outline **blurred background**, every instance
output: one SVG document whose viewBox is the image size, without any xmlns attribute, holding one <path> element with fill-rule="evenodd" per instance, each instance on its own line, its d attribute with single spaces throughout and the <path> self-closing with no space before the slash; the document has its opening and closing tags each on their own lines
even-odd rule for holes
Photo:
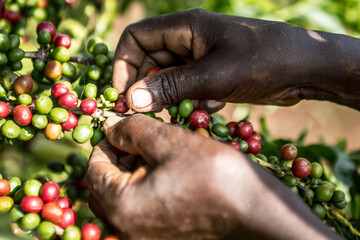
<svg viewBox="0 0 360 240">
<path fill-rule="evenodd" d="M 360 37 L 360 0 L 265 0 L 259 1 L 251 0 L 90 0 L 38 0 L 37 7 L 31 12 L 26 29 L 23 34 L 22 48 L 28 51 L 33 51 L 37 49 L 35 28 L 39 21 L 47 19 L 56 23 L 58 28 L 58 32 L 67 33 L 72 37 L 71 55 L 87 55 L 85 48 L 88 39 L 93 37 L 100 38 L 107 43 L 111 50 L 115 50 L 117 42 L 124 28 L 129 24 L 143 18 L 193 8 L 201 8 L 222 13 L 248 17 L 288 22 L 306 28 L 350 35 L 354 37 Z M 350 108 L 327 102 L 311 101 L 303 101 L 293 107 L 259 106 L 253 106 L 246 104 L 228 104 L 220 113 L 228 121 L 233 120 L 237 121 L 247 116 L 254 125 L 255 129 L 260 130 L 259 118 L 264 116 L 267 120 L 268 128 L 274 138 L 294 139 L 307 128 L 308 132 L 305 144 L 318 143 L 334 144 L 343 139 L 347 139 L 346 150 L 355 150 L 360 149 L 360 113 Z M 32 177 L 39 174 L 46 174 L 46 170 L 42 166 L 50 160 L 56 160 L 63 161 L 70 151 L 88 157 L 92 149 L 90 145 L 79 145 L 73 142 L 68 135 L 60 141 L 52 142 L 45 139 L 41 133 L 35 138 L 30 143 L 15 147 L 2 146 L 0 154 L 0 171 L 5 172 L 7 176 L 20 175 L 26 177 Z M 24 60 L 25 72 L 29 72 L 33 66 L 30 61 Z M 167 113 L 160 114 L 168 121 Z M 60 2 L 62 7 L 56 7 Z"/>
</svg>

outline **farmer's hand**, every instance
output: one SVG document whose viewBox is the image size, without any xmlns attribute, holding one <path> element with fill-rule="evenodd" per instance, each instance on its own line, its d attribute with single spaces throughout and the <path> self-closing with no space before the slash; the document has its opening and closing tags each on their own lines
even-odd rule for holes
<svg viewBox="0 0 360 240">
<path fill-rule="evenodd" d="M 239 239 L 239 235 L 245 239 L 257 238 L 262 239 L 314 239 L 337 238 L 304 204 L 301 200 L 276 178 L 246 158 L 243 154 L 224 144 L 181 128 L 165 124 L 144 115 L 137 114 L 118 122 L 119 118 L 109 118 L 105 124 L 106 139 L 96 146 L 88 164 L 87 179 L 92 196 L 90 204 L 94 212 L 106 219 L 118 232 L 123 239 L 218 239 L 222 238 Z M 114 146 L 131 154 L 126 156 L 116 153 Z"/>
<path fill-rule="evenodd" d="M 225 102 L 243 102 L 261 104 L 292 105 L 303 99 L 316 99 L 333 101 L 360 109 L 360 40 L 347 36 L 313 31 L 282 23 L 224 15 L 203 10 L 194 9 L 145 19 L 126 28 L 119 41 L 116 51 L 113 72 L 113 85 L 121 92 L 127 91 L 127 102 L 133 110 L 141 112 L 160 110 L 185 98 L 196 99 L 210 99 Z M 160 67 L 165 69 L 149 77 L 145 77 L 147 71 L 154 67 Z"/>
</svg>

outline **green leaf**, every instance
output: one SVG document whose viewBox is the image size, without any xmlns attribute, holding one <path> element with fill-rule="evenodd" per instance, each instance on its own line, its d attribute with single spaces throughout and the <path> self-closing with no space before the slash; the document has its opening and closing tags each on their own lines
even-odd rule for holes
<svg viewBox="0 0 360 240">
<path fill-rule="evenodd" d="M 300 134 L 296 141 L 295 141 L 294 145 L 296 146 L 300 146 L 304 145 L 304 141 L 309 131 L 309 127 L 306 127 Z"/>
<path fill-rule="evenodd" d="M 347 141 L 344 137 L 344 139 L 341 139 L 341 140 L 337 142 L 336 146 L 341 149 L 341 150 L 346 151 L 347 145 Z"/>
<path fill-rule="evenodd" d="M 337 156 L 336 163 L 335 161 L 334 168 L 334 173 L 337 179 L 339 180 L 349 187 L 352 187 L 354 184 L 353 174 L 356 172 L 356 167 L 355 165 L 344 151 L 341 149 L 337 147 L 332 147 L 332 149 L 336 152 Z"/>
</svg>

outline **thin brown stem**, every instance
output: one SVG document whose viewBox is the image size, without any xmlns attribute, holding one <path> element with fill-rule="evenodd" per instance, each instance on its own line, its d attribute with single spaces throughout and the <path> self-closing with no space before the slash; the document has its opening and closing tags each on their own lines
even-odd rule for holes
<svg viewBox="0 0 360 240">
<path fill-rule="evenodd" d="M 50 60 L 52 59 L 50 54 L 46 53 L 47 52 L 43 49 L 39 49 L 38 51 L 32 52 L 25 52 L 25 58 L 38 59 L 46 60 Z M 95 60 L 91 57 L 88 58 L 84 57 L 70 57 L 69 62 L 73 62 L 83 64 L 85 64 L 91 63 Z"/>
</svg>

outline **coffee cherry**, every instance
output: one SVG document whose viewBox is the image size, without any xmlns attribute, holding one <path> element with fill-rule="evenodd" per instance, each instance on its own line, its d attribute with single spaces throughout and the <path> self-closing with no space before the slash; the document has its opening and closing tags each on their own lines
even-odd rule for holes
<svg viewBox="0 0 360 240">
<path fill-rule="evenodd" d="M 253 133 L 253 127 L 251 123 L 247 120 L 242 120 L 238 123 L 237 130 L 237 136 L 242 137 L 240 138 L 245 139 L 251 137 Z"/>
<path fill-rule="evenodd" d="M 62 129 L 66 131 L 70 131 L 74 129 L 78 124 L 78 118 L 73 113 L 69 112 L 69 117 L 67 121 L 61 124 Z"/>
<path fill-rule="evenodd" d="M 18 74 L 14 73 L 11 69 L 9 70 L 10 72 L 5 74 L 5 75 L 2 79 L 2 84 L 5 89 L 9 91 L 9 90 L 13 90 L 13 84 L 18 77 L 19 77 Z"/>
<path fill-rule="evenodd" d="M 69 88 L 65 85 L 61 83 L 58 83 L 54 85 L 51 90 L 51 94 L 53 98 L 57 99 L 64 94 L 69 92 Z"/>
<path fill-rule="evenodd" d="M 94 99 L 88 98 L 86 99 L 85 99 L 81 102 L 80 107 L 80 108 L 85 115 L 90 115 L 94 113 L 96 111 L 97 107 L 97 103 Z"/>
<path fill-rule="evenodd" d="M 45 21 L 43 21 L 39 23 L 36 30 L 36 33 L 39 33 L 41 31 L 48 31 L 51 35 L 52 39 L 54 37 L 56 33 L 56 29 L 53 23 Z"/>
<path fill-rule="evenodd" d="M 0 101 L 0 119 L 5 118 L 9 115 L 10 111 L 10 108 L 8 104 L 2 101 Z"/>
<path fill-rule="evenodd" d="M 36 196 L 26 196 L 22 199 L 21 204 L 21 208 L 24 212 L 31 213 L 39 213 L 43 207 L 43 202 L 40 197 Z"/>
<path fill-rule="evenodd" d="M 58 104 L 59 106 L 68 110 L 72 110 L 73 109 L 77 106 L 78 102 L 78 98 L 72 93 L 69 92 L 62 95 L 58 98 Z"/>
<path fill-rule="evenodd" d="M 110 235 L 108 236 L 107 236 L 103 239 L 106 240 L 121 240 L 115 235 Z"/>
<path fill-rule="evenodd" d="M 17 48 L 19 48 L 20 44 L 20 40 L 19 36 L 15 34 L 12 34 L 8 36 L 10 41 L 10 49 Z"/>
<path fill-rule="evenodd" d="M 92 53 L 94 56 L 102 54 L 106 55 L 108 51 L 108 47 L 103 43 L 97 43 L 93 46 L 93 49 Z"/>
<path fill-rule="evenodd" d="M 312 163 L 311 164 L 311 171 L 310 176 L 314 178 L 319 178 L 321 177 L 323 173 L 323 169 L 322 165 L 316 162 Z"/>
<path fill-rule="evenodd" d="M 46 77 L 53 80 L 58 79 L 62 74 L 62 66 L 60 62 L 55 60 L 52 60 L 47 63 L 45 67 L 44 72 L 45 77 Z"/>
<path fill-rule="evenodd" d="M 18 191 L 21 187 L 21 180 L 17 177 L 13 177 L 8 180 L 10 185 L 10 191 L 8 195 L 11 196 L 13 196 L 17 190 Z"/>
<path fill-rule="evenodd" d="M 186 99 L 182 100 L 179 104 L 179 113 L 181 117 L 186 118 L 192 113 L 193 109 L 193 105 L 192 101 L 188 99 Z"/>
<path fill-rule="evenodd" d="M 9 21 L 12 25 L 16 25 L 20 22 L 21 16 L 19 12 L 10 10 L 6 10 L 3 15 L 3 17 Z"/>
<path fill-rule="evenodd" d="M 99 55 L 97 55 L 94 60 L 95 60 L 96 65 L 100 66 L 98 67 L 103 67 L 105 65 L 109 62 L 109 59 L 107 58 L 108 57 L 102 54 Z"/>
<path fill-rule="evenodd" d="M 118 95 L 118 99 L 115 101 L 114 106 L 114 110 L 115 112 L 124 113 L 128 111 L 129 109 L 126 103 L 126 97 L 123 95 Z"/>
<path fill-rule="evenodd" d="M 231 146 L 235 149 L 237 150 L 241 150 L 241 147 L 239 143 L 235 141 L 230 141 L 225 144 L 227 144 Z"/>
<path fill-rule="evenodd" d="M 286 144 L 281 148 L 280 152 L 281 158 L 284 160 L 292 160 L 296 158 L 298 151 L 296 147 L 292 144 Z"/>
<path fill-rule="evenodd" d="M 31 123 L 32 117 L 32 113 L 29 107 L 25 105 L 18 105 L 14 108 L 13 113 L 13 118 L 16 123 L 21 126 L 25 126 Z"/>
<path fill-rule="evenodd" d="M 216 135 L 220 137 L 226 137 L 229 133 L 229 129 L 224 125 L 220 123 L 217 123 L 213 125 L 211 131 Z"/>
<path fill-rule="evenodd" d="M 23 187 L 23 191 L 26 196 L 39 196 L 40 192 L 40 190 L 42 186 L 41 182 L 35 179 L 30 179 L 25 182 Z"/>
<path fill-rule="evenodd" d="M 314 198 L 314 194 L 313 190 L 309 189 L 306 189 L 302 194 L 303 198 L 306 200 L 312 200 Z"/>
<path fill-rule="evenodd" d="M 32 102 L 32 97 L 28 94 L 21 94 L 20 96 L 19 94 L 18 101 L 19 103 L 23 105 L 27 105 L 27 106 L 31 104 Z"/>
<path fill-rule="evenodd" d="M 0 196 L 0 214 L 3 213 L 9 212 L 13 206 L 14 204 L 14 202 L 12 198 L 7 196 Z"/>
<path fill-rule="evenodd" d="M 19 139 L 21 141 L 28 141 L 33 138 L 35 134 L 35 130 L 32 126 L 28 125 L 23 127 L 22 127 L 20 131 L 20 133 L 17 139 Z"/>
<path fill-rule="evenodd" d="M 52 182 L 46 182 L 42 187 L 40 192 L 40 196 L 44 203 L 51 202 L 55 201 L 58 197 L 59 193 L 59 188 L 56 183 Z"/>
<path fill-rule="evenodd" d="M 35 106 L 39 114 L 43 114 L 44 115 L 49 114 L 53 107 L 53 103 L 50 97 L 44 95 L 40 95 L 35 101 Z"/>
<path fill-rule="evenodd" d="M 102 131 L 99 129 L 95 129 L 94 132 L 93 136 L 91 137 L 90 142 L 93 147 L 96 145 L 105 137 L 103 131 Z"/>
<path fill-rule="evenodd" d="M 75 225 L 76 220 L 76 216 L 75 212 L 71 209 L 70 208 L 67 208 L 63 209 L 63 215 L 61 219 L 57 224 L 59 226 L 64 229 L 68 227 L 68 226 L 72 226 Z"/>
<path fill-rule="evenodd" d="M 6 138 L 13 139 L 17 138 L 20 134 L 21 128 L 12 120 L 7 120 L 2 126 L 1 131 L 2 133 Z"/>
<path fill-rule="evenodd" d="M 67 110 L 63 108 L 60 108 L 56 107 L 51 110 L 49 115 L 51 120 L 55 123 L 63 123 L 67 121 L 69 117 L 69 114 Z M 76 96 L 72 94 L 69 97 L 70 100 L 69 103 L 67 98 L 64 98 L 61 103 L 64 107 L 66 103 L 67 104 L 68 104 L 67 107 L 72 107 L 74 104 L 75 99 L 73 98 L 75 97 L 77 102 L 77 100 Z M 62 95 L 59 99 L 60 102 Z M 70 94 L 72 93 L 68 93 L 66 94 Z"/>
<path fill-rule="evenodd" d="M 96 240 L 100 239 L 101 235 L 101 232 L 98 226 L 94 224 L 88 223 L 90 224 L 87 224 L 82 227 L 82 232 L 81 230 L 82 235 L 82 239 L 85 240 Z"/>
<path fill-rule="evenodd" d="M 259 142 L 256 140 L 252 138 L 246 138 L 248 139 L 243 140 L 247 142 L 248 146 L 247 153 L 251 153 L 255 155 L 259 154 L 261 150 L 261 146 L 260 142 Z"/>
<path fill-rule="evenodd" d="M 36 230 L 37 234 L 38 237 L 42 240 L 49 240 L 54 239 L 54 238 L 56 235 L 56 229 L 54 224 L 50 222 L 46 221 L 42 221 L 44 222 L 41 222 Z"/>
<path fill-rule="evenodd" d="M 33 126 L 37 129 L 44 129 L 48 124 L 48 119 L 46 115 L 36 114 L 32 116 L 32 122 L 31 122 Z"/>
<path fill-rule="evenodd" d="M 113 102 L 117 100 L 118 98 L 118 93 L 116 89 L 111 87 L 109 88 L 108 88 L 104 91 L 104 95 L 105 99 L 111 102 Z"/>
<path fill-rule="evenodd" d="M 74 130 L 72 134 L 73 139 L 77 142 L 80 143 L 84 143 L 90 139 L 92 137 L 93 133 L 93 128 L 92 128 L 86 124 L 79 124 Z"/>
<path fill-rule="evenodd" d="M 168 108 L 168 112 L 171 117 L 176 119 L 178 115 L 178 105 L 173 105 L 169 107 Z"/>
<path fill-rule="evenodd" d="M 72 207 L 72 203 L 70 199 L 67 197 L 59 197 L 56 201 L 56 202 L 60 207 L 64 209 L 66 208 L 70 208 Z"/>
<path fill-rule="evenodd" d="M 309 161 L 307 159 L 303 158 L 298 158 L 294 160 L 292 164 L 292 171 L 294 175 L 295 176 L 299 178 L 303 178 L 308 177 L 311 171 L 311 165 Z"/>
<path fill-rule="evenodd" d="M 333 196 L 333 188 L 330 187 L 326 185 L 321 185 L 316 189 L 315 194 L 316 199 L 321 202 L 326 202 L 330 201 Z"/>
<path fill-rule="evenodd" d="M 71 63 L 69 62 L 66 62 L 62 63 L 62 74 L 65 76 L 71 77 L 75 76 L 77 71 L 75 66 Z"/>
<path fill-rule="evenodd" d="M 45 44 L 43 45 L 51 43 L 52 39 L 52 38 L 51 34 L 47 31 L 43 30 L 38 33 L 37 41 L 40 45 Z"/>
<path fill-rule="evenodd" d="M 283 179 L 282 179 L 284 183 L 290 187 L 292 187 L 296 186 L 297 182 L 296 176 L 295 178 L 294 176 L 290 174 L 286 174 Z"/>
<path fill-rule="evenodd" d="M 158 67 L 155 67 L 151 69 L 147 72 L 146 76 L 149 76 L 161 70 L 162 70 L 162 69 Z"/>
<path fill-rule="evenodd" d="M 201 135 L 205 137 L 209 137 L 210 136 L 207 130 L 203 128 L 197 128 L 193 131 L 196 133 Z"/>
<path fill-rule="evenodd" d="M 41 219 L 39 215 L 35 213 L 29 213 L 25 215 L 24 216 L 20 222 L 22 229 L 26 230 L 24 231 L 29 231 L 34 229 L 38 227 L 41 221 Z"/>
<path fill-rule="evenodd" d="M 9 182 L 8 181 L 4 179 L 0 179 L 0 196 L 7 196 L 10 192 L 11 187 Z"/>
<path fill-rule="evenodd" d="M 101 68 L 96 65 L 91 65 L 88 70 L 87 72 L 87 76 L 92 80 L 97 81 L 95 80 L 99 80 L 102 75 L 102 71 Z"/>
<path fill-rule="evenodd" d="M 96 98 L 97 94 L 97 87 L 96 85 L 92 83 L 88 83 L 88 85 L 87 83 L 84 90 L 84 94 L 86 98 Z"/>
<path fill-rule="evenodd" d="M 242 151 L 245 152 L 248 150 L 248 143 L 246 141 L 242 140 L 240 140 L 239 143 Z"/>
<path fill-rule="evenodd" d="M 10 41 L 7 35 L 3 33 L 0 33 L 0 52 L 5 52 L 9 50 L 10 48 Z"/>
<path fill-rule="evenodd" d="M 57 223 L 61 221 L 64 211 L 57 203 L 53 202 L 47 202 L 43 207 L 41 211 L 41 214 L 42 218 L 43 218 L 50 221 L 54 223 Z"/>
<path fill-rule="evenodd" d="M 252 138 L 256 140 L 260 143 L 261 143 L 261 136 L 255 131 L 253 131 L 253 133 L 250 138 Z"/>
<path fill-rule="evenodd" d="M 55 47 L 60 47 L 58 46 L 64 47 L 68 49 L 71 45 L 71 39 L 68 35 L 64 34 L 59 34 L 56 38 L 54 43 Z"/>
<path fill-rule="evenodd" d="M 60 46 L 58 47 L 57 47 L 53 50 L 52 55 L 53 59 L 54 59 L 62 63 L 67 62 L 70 58 L 70 53 L 68 49 L 64 47 Z"/>
<path fill-rule="evenodd" d="M 311 208 L 315 215 L 316 215 L 320 218 L 322 219 L 325 218 L 326 212 L 325 208 L 323 207 L 324 206 L 318 203 L 315 204 L 311 207 L 313 208 Z"/>
<path fill-rule="evenodd" d="M 76 226 L 70 226 L 66 228 L 62 236 L 62 240 L 81 240 L 81 234 L 80 229 Z"/>
<path fill-rule="evenodd" d="M 229 130 L 229 136 L 231 136 L 233 138 L 237 137 L 237 127 L 238 123 L 233 121 L 228 123 L 227 122 L 226 126 Z"/>
<path fill-rule="evenodd" d="M 208 113 L 206 111 L 202 110 L 194 110 L 189 117 L 189 120 L 192 125 L 197 128 L 204 128 L 208 127 L 208 126 L 210 122 L 210 117 Z"/>
<path fill-rule="evenodd" d="M 27 93 L 25 94 L 30 93 L 33 88 L 33 80 L 30 76 L 26 75 L 22 76 L 21 76 L 16 79 L 13 85 L 14 90 L 17 95 L 18 95 L 22 94 Z"/>
<path fill-rule="evenodd" d="M 343 191 L 339 190 L 335 190 L 331 200 L 335 203 L 340 203 L 345 201 L 345 193 Z"/>
<path fill-rule="evenodd" d="M 12 222 L 16 222 L 22 218 L 25 214 L 24 213 L 19 206 L 17 206 L 13 207 L 10 211 L 10 217 Z"/>
<path fill-rule="evenodd" d="M 25 52 L 20 48 L 14 48 L 9 51 L 7 57 L 8 55 L 8 60 L 11 62 L 17 62 L 22 60 L 25 56 Z"/>
<path fill-rule="evenodd" d="M 60 124 L 56 123 L 50 123 L 46 126 L 45 131 L 45 136 L 50 140 L 55 140 L 59 138 L 62 132 L 62 128 Z"/>
<path fill-rule="evenodd" d="M 21 61 L 18 61 L 10 63 L 10 66 L 13 71 L 19 71 L 21 70 L 23 66 Z"/>
</svg>

